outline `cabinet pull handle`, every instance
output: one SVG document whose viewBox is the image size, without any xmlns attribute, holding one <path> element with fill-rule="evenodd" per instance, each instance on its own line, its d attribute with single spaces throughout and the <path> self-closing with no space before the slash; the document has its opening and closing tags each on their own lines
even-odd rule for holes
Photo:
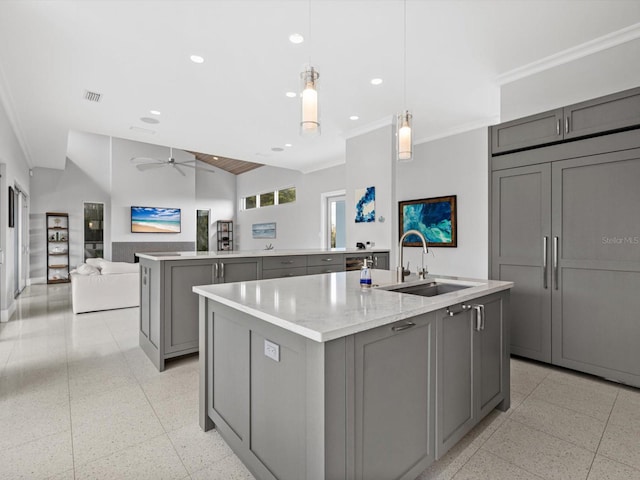
<svg viewBox="0 0 640 480">
<path fill-rule="evenodd" d="M 548 254 L 547 249 L 548 251 L 548 237 L 544 235 L 543 240 L 543 288 L 546 289 L 548 288 L 548 282 L 547 278 L 548 274 L 548 259 L 547 261 Z"/>
<path fill-rule="evenodd" d="M 374 267 L 376 267 L 377 269 L 378 263 L 378 257 L 376 256 L 373 257 Z"/>
<path fill-rule="evenodd" d="M 327 262 L 332 261 L 332 258 L 326 258 L 321 260 Z"/>
<path fill-rule="evenodd" d="M 225 265 L 222 261 L 220 264 L 220 277 L 224 282 L 225 272 Z"/>
<path fill-rule="evenodd" d="M 556 126 L 556 134 L 559 135 L 561 134 L 561 120 L 559 119 L 557 119 Z"/>
<path fill-rule="evenodd" d="M 553 273 L 554 277 L 555 289 L 558 290 L 558 256 L 559 242 L 559 238 L 556 236 L 554 236 L 553 255 Z"/>
<path fill-rule="evenodd" d="M 472 306 L 464 304 L 462 304 L 461 309 L 461 310 L 454 312 L 450 310 L 450 307 L 447 307 L 446 310 L 448 316 L 452 317 L 456 315 L 460 314 L 472 308 Z"/>
<path fill-rule="evenodd" d="M 484 311 L 484 305 L 480 304 L 476 304 L 471 307 L 475 310 L 476 316 L 476 328 L 475 326 L 476 331 L 480 331 L 484 330 L 485 323 L 484 318 L 485 318 Z"/>
<path fill-rule="evenodd" d="M 570 120 L 568 116 L 565 119 L 565 133 L 569 134 L 570 124 Z"/>
<path fill-rule="evenodd" d="M 218 263 L 216 263 L 212 266 L 214 266 L 214 279 L 218 279 L 219 277 L 219 267 Z"/>
<path fill-rule="evenodd" d="M 400 325 L 396 325 L 391 328 L 392 330 L 396 332 L 406 330 L 415 326 L 416 324 L 413 322 L 409 321 L 404 324 Z"/>
<path fill-rule="evenodd" d="M 286 264 L 284 265 L 293 264 L 294 262 L 293 260 L 289 260 L 287 261 L 281 261 L 281 264 Z"/>
</svg>

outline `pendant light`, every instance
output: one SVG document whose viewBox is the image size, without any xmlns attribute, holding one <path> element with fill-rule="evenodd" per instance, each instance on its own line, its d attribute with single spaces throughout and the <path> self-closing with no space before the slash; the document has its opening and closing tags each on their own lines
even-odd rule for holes
<svg viewBox="0 0 640 480">
<path fill-rule="evenodd" d="M 308 9 L 308 13 L 309 63 L 300 75 L 301 81 L 301 109 L 300 132 L 301 136 L 310 137 L 320 135 L 320 128 L 318 98 L 317 86 L 319 77 L 318 71 L 312 66 L 310 56 L 311 58 L 311 0 L 309 0 Z"/>
<path fill-rule="evenodd" d="M 397 115 L 396 122 L 396 149 L 398 161 L 407 161 L 412 160 L 412 152 L 413 148 L 412 135 L 412 115 L 406 107 L 406 17 L 406 0 L 404 0 L 403 7 L 404 20 L 403 39 L 403 99 L 404 109 L 401 113 Z"/>
</svg>

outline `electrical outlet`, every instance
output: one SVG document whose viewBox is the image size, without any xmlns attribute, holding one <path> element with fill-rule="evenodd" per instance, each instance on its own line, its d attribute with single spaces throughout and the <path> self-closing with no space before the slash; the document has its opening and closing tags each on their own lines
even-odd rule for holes
<svg viewBox="0 0 640 480">
<path fill-rule="evenodd" d="M 264 340 L 264 352 L 265 356 L 279 363 L 280 359 L 279 350 L 280 346 L 279 345 L 268 340 Z"/>
</svg>

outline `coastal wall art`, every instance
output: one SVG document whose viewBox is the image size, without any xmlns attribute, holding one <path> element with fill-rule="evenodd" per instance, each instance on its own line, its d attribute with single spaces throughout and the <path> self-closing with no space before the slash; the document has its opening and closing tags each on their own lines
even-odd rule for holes
<svg viewBox="0 0 640 480">
<path fill-rule="evenodd" d="M 181 233 L 181 210 L 178 208 L 167 208 L 149 207 L 131 206 L 131 233 Z"/>
<path fill-rule="evenodd" d="M 429 246 L 446 247 L 457 247 L 456 200 L 456 195 L 405 201 L 399 202 L 399 235 L 401 236 L 407 231 L 413 229 L 420 231 L 425 237 Z M 417 235 L 408 235 L 404 242 L 404 246 L 423 246 Z"/>
<path fill-rule="evenodd" d="M 369 223 L 375 221 L 375 186 L 370 187 L 355 189 L 355 208 L 356 210 L 355 223 Z"/>
<path fill-rule="evenodd" d="M 261 239 L 276 238 L 276 223 L 271 221 L 270 223 L 266 223 L 252 224 L 252 237 L 255 239 Z"/>
</svg>

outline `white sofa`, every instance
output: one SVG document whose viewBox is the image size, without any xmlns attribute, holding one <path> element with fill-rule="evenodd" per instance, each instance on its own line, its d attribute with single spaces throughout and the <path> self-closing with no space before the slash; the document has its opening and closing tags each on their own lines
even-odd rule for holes
<svg viewBox="0 0 640 480">
<path fill-rule="evenodd" d="M 102 259 L 87 259 L 87 263 L 81 265 L 70 273 L 72 290 L 72 305 L 73 313 L 80 313 L 123 308 L 136 307 L 140 306 L 140 265 L 136 263 L 112 262 Z"/>
</svg>

